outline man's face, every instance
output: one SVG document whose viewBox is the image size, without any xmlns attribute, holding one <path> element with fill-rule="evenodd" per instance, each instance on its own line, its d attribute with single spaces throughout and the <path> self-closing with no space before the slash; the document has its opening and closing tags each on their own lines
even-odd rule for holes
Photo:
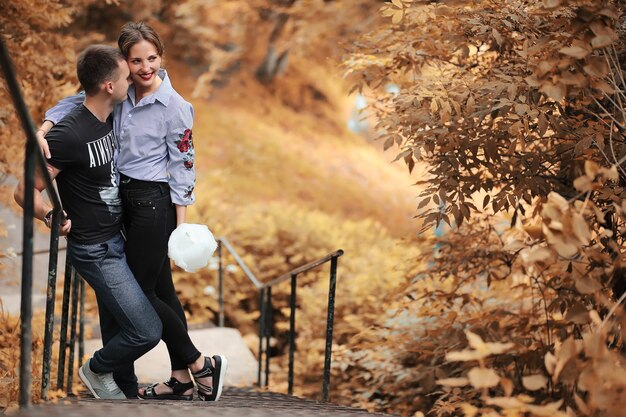
<svg viewBox="0 0 626 417">
<path fill-rule="evenodd" d="M 117 103 L 122 102 L 126 99 L 129 85 L 132 82 L 130 78 L 130 73 L 128 65 L 125 60 L 120 60 L 118 63 L 118 74 L 119 76 L 117 80 L 113 82 L 113 92 L 112 96 L 113 100 Z"/>
</svg>

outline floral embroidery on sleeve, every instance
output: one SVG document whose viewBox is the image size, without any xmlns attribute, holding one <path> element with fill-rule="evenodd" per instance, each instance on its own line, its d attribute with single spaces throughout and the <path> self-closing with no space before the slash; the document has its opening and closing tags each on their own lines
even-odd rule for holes
<svg viewBox="0 0 626 417">
<path fill-rule="evenodd" d="M 189 169 L 193 168 L 194 164 L 193 156 L 186 155 L 183 160 L 185 168 Z"/>
<path fill-rule="evenodd" d="M 186 129 L 183 133 L 179 135 L 180 139 L 175 142 L 179 151 L 186 154 L 183 157 L 183 162 L 184 166 L 187 170 L 191 170 L 194 165 L 194 156 L 192 136 L 192 129 Z M 191 194 L 191 192 L 188 193 Z"/>
<path fill-rule="evenodd" d="M 184 198 L 191 198 L 193 193 L 194 187 L 195 186 L 188 186 L 185 191 Z"/>
</svg>

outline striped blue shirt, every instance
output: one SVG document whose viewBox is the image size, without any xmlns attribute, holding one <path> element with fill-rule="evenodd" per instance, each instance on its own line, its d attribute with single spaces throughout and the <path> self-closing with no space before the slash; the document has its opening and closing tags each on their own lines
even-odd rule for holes
<svg viewBox="0 0 626 417">
<path fill-rule="evenodd" d="M 195 200 L 194 190 L 195 182 L 194 150 L 192 137 L 193 117 L 193 107 L 175 91 L 165 69 L 160 69 L 159 74 L 163 81 L 156 92 L 145 97 L 136 104 L 134 85 L 129 87 L 127 99 L 114 108 L 113 130 L 119 143 L 120 152 L 116 162 L 120 173 L 132 178 L 146 181 L 169 182 L 172 203 L 184 206 L 192 204 Z M 45 113 L 45 119 L 56 124 L 75 107 L 84 101 L 84 94 L 79 94 L 62 100 Z"/>
</svg>

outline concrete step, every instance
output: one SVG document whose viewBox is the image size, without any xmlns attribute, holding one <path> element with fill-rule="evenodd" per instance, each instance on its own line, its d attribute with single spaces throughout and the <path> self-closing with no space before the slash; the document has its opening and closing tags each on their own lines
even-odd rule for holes
<svg viewBox="0 0 626 417">
<path fill-rule="evenodd" d="M 238 330 L 231 328 L 210 328 L 206 329 L 189 330 L 189 334 L 193 342 L 199 351 L 208 356 L 219 354 L 225 355 L 228 360 L 228 370 L 226 375 L 225 386 L 252 386 L 256 381 L 257 376 L 258 362 L 247 346 Z M 136 374 L 140 383 L 148 383 L 164 381 L 168 380 L 170 375 L 170 361 L 165 344 L 162 340 L 155 348 L 135 362 Z M 102 341 L 98 339 L 85 340 L 85 353 L 87 357 L 91 357 L 95 351 L 102 347 Z"/>
</svg>

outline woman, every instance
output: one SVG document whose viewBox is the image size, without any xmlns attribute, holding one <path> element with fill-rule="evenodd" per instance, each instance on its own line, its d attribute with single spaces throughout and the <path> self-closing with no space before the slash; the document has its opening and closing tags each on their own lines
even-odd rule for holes
<svg viewBox="0 0 626 417">
<path fill-rule="evenodd" d="M 125 217 L 126 251 L 129 266 L 163 323 L 163 338 L 170 356 L 172 373 L 169 381 L 152 385 L 140 391 L 137 390 L 137 380 L 132 367 L 114 373 L 115 380 L 128 397 L 136 395 L 143 399 L 171 399 L 192 400 L 193 384 L 188 371 L 191 371 L 198 388 L 198 395 L 202 400 L 217 401 L 221 395 L 227 364 L 225 356 L 204 357 L 189 339 L 185 315 L 174 289 L 167 247 L 169 237 L 176 226 L 186 222 L 186 206 L 194 203 L 194 151 L 192 138 L 193 108 L 173 88 L 166 71 L 161 68 L 163 46 L 157 33 L 145 23 L 127 23 L 122 29 L 118 44 L 128 63 L 133 84 L 129 89 L 127 99 L 117 106 L 114 113 L 114 130 L 119 146 L 117 165 L 120 176 L 120 189 Z M 46 120 L 38 133 L 44 152 L 49 158 L 49 153 L 41 140 L 49 128 L 83 100 L 82 94 L 64 99 L 46 113 Z M 104 308 L 99 309 L 104 344 L 115 329 L 116 323 Z"/>
</svg>

